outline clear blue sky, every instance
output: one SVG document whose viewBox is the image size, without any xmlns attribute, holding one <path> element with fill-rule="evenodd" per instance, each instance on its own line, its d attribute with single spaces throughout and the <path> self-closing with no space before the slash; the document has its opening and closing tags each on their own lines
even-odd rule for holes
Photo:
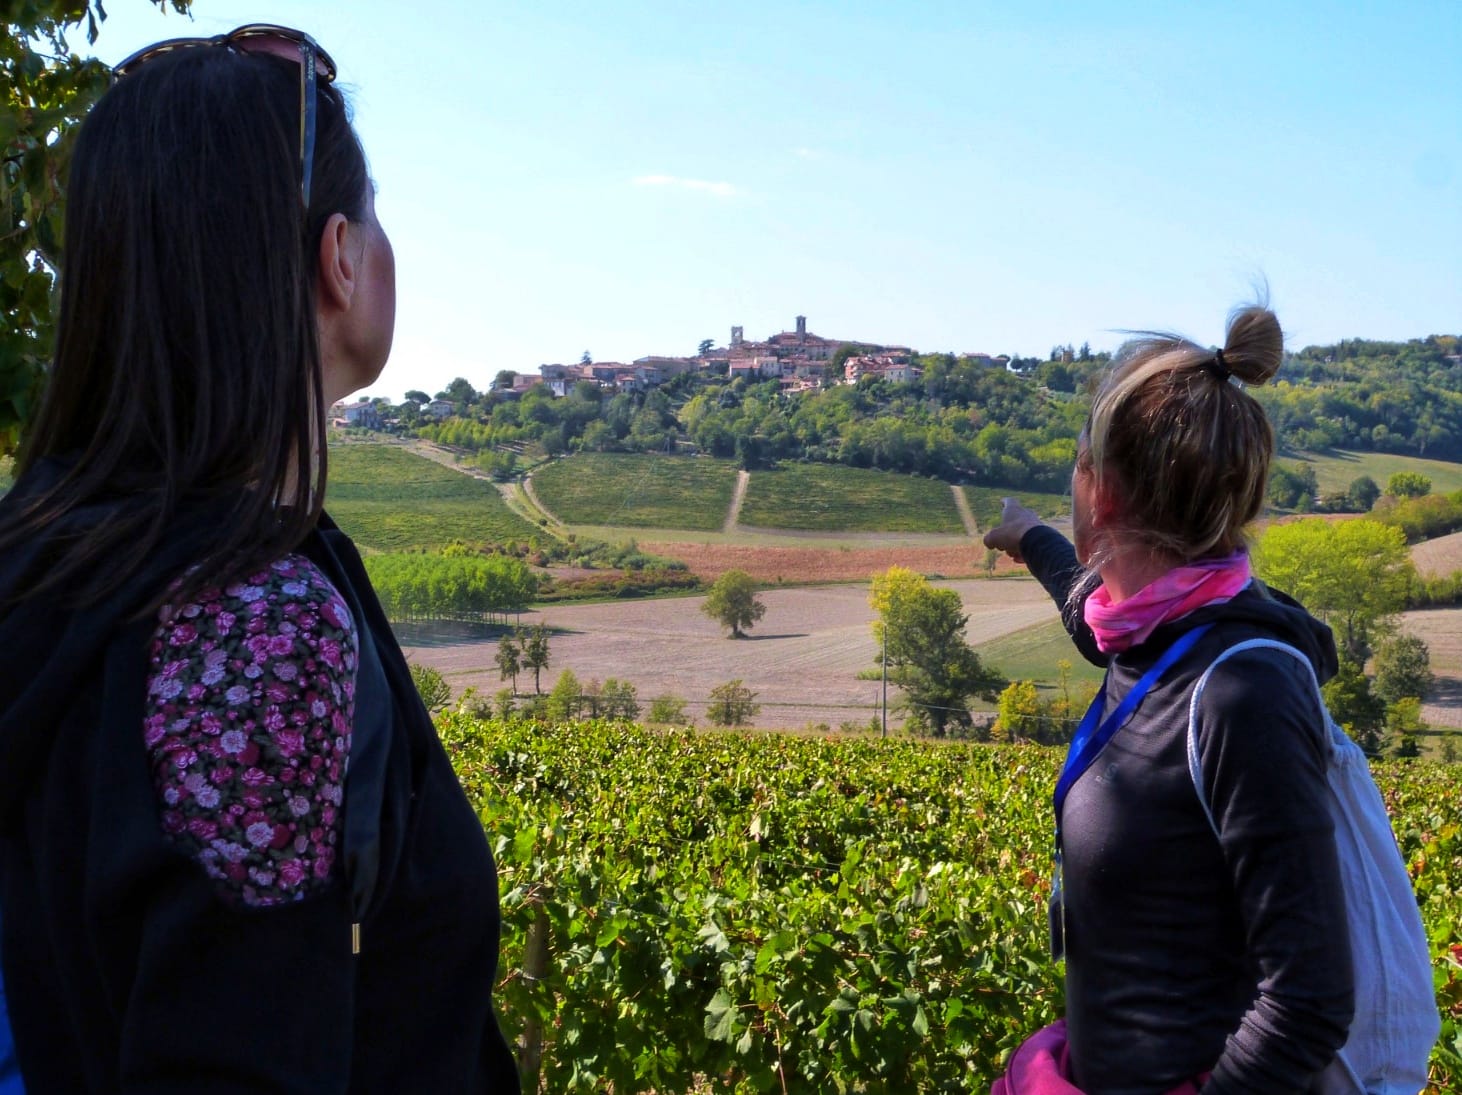
<svg viewBox="0 0 1462 1095">
<path fill-rule="evenodd" d="M 1264 277 L 1292 348 L 1346 337 L 1399 338 L 1462 332 L 1462 5 L 1455 0 L 1033 3 L 985 2 L 502 3 L 485 0 L 196 1 L 192 25 L 141 0 L 112 0 L 95 51 L 109 62 L 152 40 L 271 20 L 308 29 L 337 60 L 379 188 L 378 212 L 397 250 L 399 306 L 393 357 L 371 395 L 438 390 L 458 374 L 483 388 L 500 369 L 531 371 L 544 362 L 692 353 L 703 337 L 724 344 L 734 323 L 755 339 L 791 327 L 798 313 L 820 334 L 948 350 L 1043 355 L 1057 342 L 1115 348 L 1119 329 L 1163 327 L 1216 343 L 1226 311 Z"/>
</svg>

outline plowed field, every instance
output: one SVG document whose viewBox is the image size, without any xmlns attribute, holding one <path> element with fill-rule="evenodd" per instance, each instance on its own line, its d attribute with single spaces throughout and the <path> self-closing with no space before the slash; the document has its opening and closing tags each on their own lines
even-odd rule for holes
<svg viewBox="0 0 1462 1095">
<path fill-rule="evenodd" d="M 936 543 L 919 543 L 917 538 L 895 534 L 843 534 L 829 547 L 777 546 L 774 537 L 760 537 L 756 543 L 719 543 L 641 540 L 640 547 L 647 552 L 685 562 L 691 571 L 710 582 L 728 569 L 742 569 L 762 583 L 862 582 L 896 564 L 926 575 L 953 579 L 984 575 L 985 548 L 978 537 L 951 542 L 947 537 Z M 1002 555 L 995 573 L 1008 575 L 1018 568 Z M 1069 536 L 1069 517 L 1050 522 Z"/>
<path fill-rule="evenodd" d="M 1419 543 L 1411 548 L 1411 557 L 1418 571 L 1423 577 L 1432 578 L 1448 576 L 1462 569 L 1462 531 Z"/>
<path fill-rule="evenodd" d="M 757 693 L 763 709 L 754 724 L 763 727 L 798 728 L 810 722 L 866 724 L 879 707 L 880 682 L 855 679 L 858 672 L 876 665 L 866 584 L 766 590 L 761 596 L 767 613 L 744 640 L 732 640 L 700 610 L 702 597 L 563 607 L 523 614 L 525 627 L 541 621 L 552 627 L 551 664 L 540 681 L 547 692 L 562 669 L 571 668 L 582 683 L 614 677 L 635 684 L 642 705 L 667 692 L 685 699 L 698 722 L 704 722 L 705 703 L 712 687 L 738 677 Z M 976 645 L 1056 617 L 1056 610 L 1035 581 L 980 579 L 945 583 L 959 592 L 970 617 L 967 636 Z M 496 642 L 417 638 L 406 652 L 415 661 L 441 669 L 456 694 L 471 685 L 488 697 L 504 686 L 493 663 Z M 532 675 L 519 676 L 519 691 L 533 692 Z"/>
</svg>

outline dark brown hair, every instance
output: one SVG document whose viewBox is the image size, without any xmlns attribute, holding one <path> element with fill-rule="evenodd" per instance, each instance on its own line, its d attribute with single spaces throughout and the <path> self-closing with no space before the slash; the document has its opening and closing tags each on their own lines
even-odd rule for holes
<svg viewBox="0 0 1462 1095">
<path fill-rule="evenodd" d="M 1101 483 L 1114 489 L 1120 501 L 1118 525 L 1110 530 L 1123 539 L 1184 562 L 1203 557 L 1233 553 L 1244 544 L 1244 528 L 1262 509 L 1273 446 L 1273 432 L 1261 405 L 1228 377 L 1256 386 L 1272 378 L 1282 362 L 1283 336 L 1276 316 L 1263 304 L 1236 309 L 1229 317 L 1224 345 L 1218 352 L 1171 334 L 1145 333 L 1122 346 L 1096 393 L 1087 429 L 1089 447 L 1084 455 Z"/>
<path fill-rule="evenodd" d="M 98 102 L 79 133 L 70 173 L 56 356 L 43 402 L 17 463 L 17 490 L 30 470 L 48 459 L 65 470 L 0 521 L 0 548 L 10 548 L 88 506 L 104 503 L 105 521 L 58 543 L 46 575 L 14 596 L 60 591 L 77 604 L 91 603 L 139 572 L 182 514 L 201 504 L 217 514 L 181 592 L 240 576 L 296 546 L 318 518 L 325 478 L 323 393 L 315 313 L 316 258 L 325 221 L 337 211 L 358 222 L 364 215 L 368 172 L 342 96 L 330 85 L 319 83 L 312 207 L 302 209 L 299 172 L 299 66 L 290 60 L 200 46 L 157 57 L 117 82 Z"/>
</svg>

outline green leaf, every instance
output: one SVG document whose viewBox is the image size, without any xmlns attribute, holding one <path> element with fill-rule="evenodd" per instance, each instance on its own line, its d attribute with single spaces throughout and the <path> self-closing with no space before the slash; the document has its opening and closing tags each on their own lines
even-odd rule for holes
<svg viewBox="0 0 1462 1095">
<path fill-rule="evenodd" d="M 729 995 L 723 990 L 718 990 L 708 1005 L 704 1022 L 704 1033 L 709 1040 L 720 1042 L 729 1042 L 734 1034 L 735 1022 L 735 1010 Z"/>
</svg>

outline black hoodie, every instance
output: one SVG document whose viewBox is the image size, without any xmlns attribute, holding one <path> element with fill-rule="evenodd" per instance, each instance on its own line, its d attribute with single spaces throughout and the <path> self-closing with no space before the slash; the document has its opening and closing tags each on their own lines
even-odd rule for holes
<svg viewBox="0 0 1462 1095">
<path fill-rule="evenodd" d="M 1338 862 L 1328 809 L 1321 715 L 1304 665 L 1288 655 L 1259 650 L 1237 654 L 1215 670 L 1198 705 L 1198 742 L 1205 789 L 1221 837 L 1216 838 L 1195 793 L 1185 751 L 1192 688 L 1219 653 L 1243 639 L 1276 638 L 1304 652 L 1323 683 L 1338 667 L 1331 631 L 1290 599 L 1255 582 L 1229 602 L 1202 608 L 1155 631 L 1148 640 L 1108 659 L 1079 616 L 1062 615 L 1083 656 L 1108 668 L 1107 714 L 1181 634 L 1207 622 L 1214 626 L 1156 685 L 1069 791 L 1062 816 L 1068 1033 L 1076 1084 L 1091 1095 L 1135 1095 L 1163 1091 L 1211 1070 L 1205 1093 L 1288 1093 L 1305 1091 L 1345 1041 L 1353 1009 L 1352 966 Z M 1080 571 L 1069 541 L 1041 526 L 1023 536 L 1019 549 L 1032 572 L 1062 608 Z"/>
<path fill-rule="evenodd" d="M 0 957 L 23 1076 L 30 1092 L 258 1093 L 263 1092 L 518 1092 L 516 1070 L 491 1008 L 500 933 L 495 871 L 482 829 L 453 774 L 352 545 L 326 517 L 299 549 L 325 572 L 353 610 L 361 648 L 344 822 L 346 878 L 305 901 L 259 909 L 226 903 L 199 866 L 163 836 L 142 730 L 148 643 L 157 621 L 143 611 L 196 556 L 210 524 L 207 506 L 192 509 L 145 568 L 99 604 L 73 612 L 24 593 L 47 558 L 54 536 L 84 528 L 108 515 L 103 505 L 78 514 L 20 550 L 0 555 L 0 850 Z M 0 506 L 19 506 L 48 468 L 16 484 Z M 352 954 L 353 925 L 359 923 L 360 952 Z"/>
</svg>

